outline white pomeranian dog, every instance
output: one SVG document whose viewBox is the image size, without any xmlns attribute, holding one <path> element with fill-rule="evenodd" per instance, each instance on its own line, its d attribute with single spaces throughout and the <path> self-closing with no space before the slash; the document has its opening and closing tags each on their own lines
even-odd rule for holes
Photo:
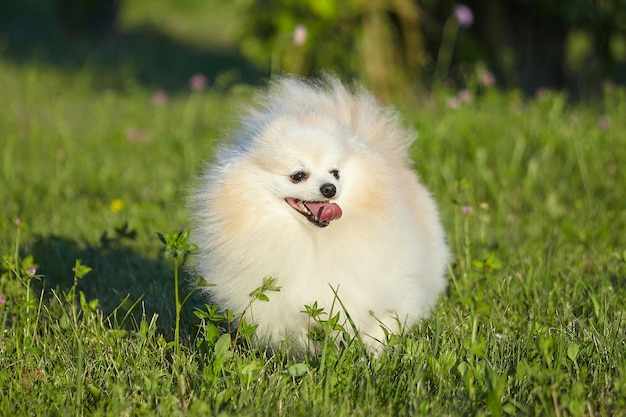
<svg viewBox="0 0 626 417">
<path fill-rule="evenodd" d="M 211 298 L 221 308 L 240 313 L 246 310 L 246 322 L 257 325 L 256 337 L 259 343 L 313 351 L 316 345 L 307 336 L 315 327 L 315 322 L 305 312 L 305 305 L 317 304 L 326 314 L 340 312 L 346 331 L 356 330 L 370 350 L 379 350 L 387 333 L 400 333 L 428 315 L 446 285 L 445 272 L 449 255 L 444 232 L 435 202 L 411 168 L 408 150 L 417 134 L 401 125 L 397 113 L 379 105 L 372 95 L 361 89 L 353 93 L 332 76 L 316 81 L 282 78 L 273 83 L 268 94 L 243 116 L 240 130 L 235 134 L 233 143 L 220 149 L 214 162 L 207 167 L 191 200 L 195 226 L 191 237 L 199 247 L 195 262 L 196 270 L 210 285 Z M 274 278 L 280 292 L 268 292 L 269 301 L 256 300 L 250 304 L 250 294 L 269 277 Z M 352 322 L 345 321 L 347 312 Z"/>
</svg>

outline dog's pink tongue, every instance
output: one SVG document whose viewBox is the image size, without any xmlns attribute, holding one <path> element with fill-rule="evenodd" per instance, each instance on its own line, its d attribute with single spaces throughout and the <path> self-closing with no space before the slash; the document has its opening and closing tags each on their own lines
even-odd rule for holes
<svg viewBox="0 0 626 417">
<path fill-rule="evenodd" d="M 307 203 L 307 206 L 312 213 L 317 213 L 317 217 L 319 222 L 330 221 L 335 220 L 341 218 L 342 214 L 341 208 L 335 203 Z"/>
<path fill-rule="evenodd" d="M 340 207 L 335 203 L 331 203 L 324 206 L 320 211 L 318 215 L 320 221 L 330 221 L 338 219 L 342 217 L 342 211 Z"/>
</svg>

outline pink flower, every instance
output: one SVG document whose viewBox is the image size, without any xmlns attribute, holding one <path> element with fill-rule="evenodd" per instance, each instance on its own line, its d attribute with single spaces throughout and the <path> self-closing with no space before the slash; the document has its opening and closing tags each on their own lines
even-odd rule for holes
<svg viewBox="0 0 626 417">
<path fill-rule="evenodd" d="M 4 305 L 6 302 L 6 300 L 4 296 L 0 292 L 0 306 Z"/>
<path fill-rule="evenodd" d="M 466 29 L 472 26 L 474 20 L 474 16 L 472 10 L 467 6 L 463 4 L 455 4 L 453 7 L 453 13 L 458 22 L 460 27 Z"/>
<path fill-rule="evenodd" d="M 34 276 L 35 275 L 37 271 L 35 267 L 30 267 L 32 268 L 29 268 L 25 271 L 27 275 L 32 276 Z"/>
<path fill-rule="evenodd" d="M 152 97 L 152 103 L 157 106 L 161 106 L 165 105 L 168 101 L 168 96 L 166 92 L 161 90 L 160 90 L 156 92 L 155 92 Z"/>
<path fill-rule="evenodd" d="M 296 46 L 300 46 L 304 44 L 306 41 L 308 34 L 308 32 L 305 26 L 301 24 L 298 24 L 294 29 L 292 37 L 293 44 Z"/>
<path fill-rule="evenodd" d="M 598 127 L 602 130 L 608 130 L 610 127 L 611 121 L 608 115 L 604 115 L 599 118 L 597 123 Z"/>
<path fill-rule="evenodd" d="M 459 106 L 459 100 L 455 97 L 451 97 L 446 100 L 446 104 L 448 108 L 453 109 L 457 109 Z"/>
<path fill-rule="evenodd" d="M 480 83 L 483 87 L 490 87 L 494 85 L 495 83 L 495 76 L 490 71 L 486 70 L 485 70 L 480 73 L 479 77 Z"/>
<path fill-rule="evenodd" d="M 193 90 L 202 90 L 206 88 L 207 83 L 207 79 L 205 75 L 201 73 L 196 73 L 191 77 L 189 82 L 190 84 L 190 88 Z"/>
<path fill-rule="evenodd" d="M 129 127 L 126 131 L 126 137 L 127 141 L 132 143 L 139 142 L 143 142 L 149 140 L 151 134 L 147 130 L 134 127 Z"/>
<path fill-rule="evenodd" d="M 22 226 L 22 222 L 21 218 L 17 218 L 15 221 L 15 225 L 18 227 L 21 227 Z"/>
<path fill-rule="evenodd" d="M 470 215 L 472 212 L 472 207 L 467 205 L 465 205 L 460 207 L 461 211 L 464 215 Z"/>
<path fill-rule="evenodd" d="M 458 92 L 458 98 L 460 102 L 465 103 L 466 103 L 472 100 L 472 94 L 469 90 L 465 89 L 463 89 Z"/>
</svg>

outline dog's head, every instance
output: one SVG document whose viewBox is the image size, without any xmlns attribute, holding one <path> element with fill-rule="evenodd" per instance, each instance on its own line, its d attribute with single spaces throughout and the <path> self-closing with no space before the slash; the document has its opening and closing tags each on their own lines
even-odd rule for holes
<svg viewBox="0 0 626 417">
<path fill-rule="evenodd" d="M 346 165 L 346 160 L 349 154 L 349 145 L 347 135 L 340 127 L 319 121 L 313 123 L 301 120 L 280 119 L 274 121 L 257 136 L 251 145 L 249 154 L 255 165 L 265 173 L 263 181 L 273 198 L 281 200 L 282 207 L 288 210 L 299 220 L 307 221 L 319 227 L 325 227 L 342 216 L 341 201 L 343 169 Z"/>
<path fill-rule="evenodd" d="M 304 185 L 299 188 L 305 188 L 305 193 L 299 193 L 297 189 L 293 194 L 299 197 L 288 196 L 284 199 L 294 210 L 302 215 L 309 221 L 319 227 L 326 227 L 333 220 L 339 219 L 342 215 L 342 211 L 340 207 L 334 200 L 338 195 L 338 186 L 340 178 L 339 170 L 335 168 L 330 168 L 328 172 L 332 177 L 332 179 L 326 178 L 328 175 L 319 175 L 324 173 L 317 170 L 308 170 L 305 168 L 298 168 L 289 177 L 294 184 L 299 185 L 309 181 L 313 171 L 313 178 L 310 185 Z M 298 194 L 316 194 L 311 197 L 304 197 Z M 319 189 L 313 193 L 309 193 L 311 188 L 315 189 L 319 184 Z"/>
</svg>

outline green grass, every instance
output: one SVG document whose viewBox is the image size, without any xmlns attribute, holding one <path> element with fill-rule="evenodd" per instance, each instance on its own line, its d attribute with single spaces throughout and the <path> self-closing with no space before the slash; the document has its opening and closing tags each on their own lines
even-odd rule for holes
<svg viewBox="0 0 626 417">
<path fill-rule="evenodd" d="M 176 314 L 173 261 L 164 255 L 158 235 L 190 226 L 183 200 L 203 161 L 209 159 L 220 132 L 229 127 L 237 107 L 249 99 L 251 87 L 226 85 L 200 91 L 174 90 L 165 106 L 151 102 L 157 86 L 121 79 L 122 88 L 104 88 L 97 72 L 87 67 L 70 71 L 36 61 L 20 62 L 0 57 L 3 108 L 0 114 L 0 254 L 4 254 L 0 292 L 7 300 L 0 308 L 0 415 L 327 415 L 626 415 L 626 205 L 623 198 L 626 181 L 626 93 L 620 89 L 607 90 L 604 103 L 570 105 L 560 93 L 529 100 L 491 90 L 453 110 L 446 103 L 452 92 L 441 91 L 418 105 L 400 102 L 403 115 L 421 131 L 413 155 L 418 170 L 438 201 L 454 254 L 448 290 L 431 319 L 415 327 L 407 337 L 393 338 L 393 347 L 378 360 L 364 356 L 357 343 L 329 350 L 319 357 L 292 358 L 221 337 L 217 326 L 192 314 L 206 301 L 196 292 L 182 308 L 182 347 L 175 344 Z M 77 258 L 92 271 L 76 267 Z M 182 284 L 180 299 L 190 290 Z"/>
</svg>

